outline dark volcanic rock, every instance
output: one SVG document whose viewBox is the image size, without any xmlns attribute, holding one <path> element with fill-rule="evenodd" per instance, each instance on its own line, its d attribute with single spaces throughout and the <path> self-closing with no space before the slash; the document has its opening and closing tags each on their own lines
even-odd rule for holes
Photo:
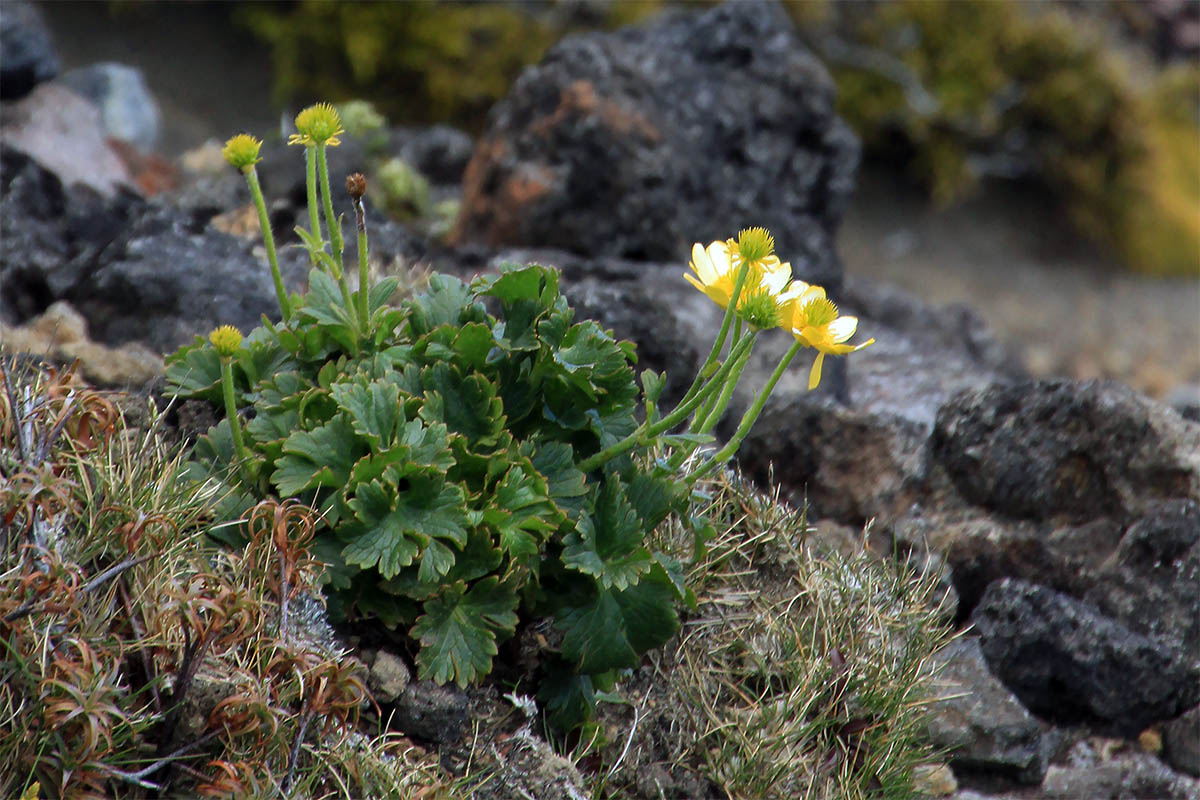
<svg viewBox="0 0 1200 800">
<path fill-rule="evenodd" d="M 1116 383 L 1052 380 L 999 386 L 959 395 L 940 409 L 931 443 L 933 458 L 942 466 L 968 501 L 1008 517 L 1084 521 L 1107 515 L 1125 520 L 1159 499 L 1200 496 L 1200 426 L 1184 421 L 1178 414 Z"/>
<path fill-rule="evenodd" d="M 566 38 L 518 78 L 508 97 L 497 103 L 464 177 L 463 210 L 455 234 L 457 240 L 560 248 L 574 252 L 669 262 L 687 254 L 693 242 L 727 238 L 749 224 L 767 227 L 775 235 L 781 257 L 791 261 L 798 275 L 836 289 L 842 271 L 831 238 L 848 199 L 858 158 L 858 141 L 834 111 L 834 86 L 824 67 L 803 47 L 782 7 L 772 2 L 733 2 L 704 12 L 671 14 L 646 27 Z"/>
<path fill-rule="evenodd" d="M 1129 527 L 1113 555 L 1087 594 L 1087 599 L 1108 615 L 1140 633 L 1178 642 L 1183 651 L 1200 658 L 1200 504 L 1193 500 L 1173 500 L 1159 503 L 1145 516 Z"/>
<path fill-rule="evenodd" d="M 79 278 L 84 265 L 109 243 L 135 210 L 145 205 L 141 199 L 128 193 L 107 198 L 91 188 L 79 183 L 64 185 L 63 181 L 28 155 L 7 146 L 0 146 L 0 240 L 0 317 L 15 323 L 23 322 L 41 313 L 64 294 Z"/>
<path fill-rule="evenodd" d="M 1200 700 L 1200 669 L 1190 655 L 1159 640 L 1144 636 L 1098 613 L 1093 607 L 1040 586 L 1005 578 L 989 587 L 974 612 L 975 625 L 980 634 L 982 650 L 994 673 L 1035 713 L 1062 722 L 1087 721 L 1133 737 L 1152 723 L 1174 717 Z"/>
<path fill-rule="evenodd" d="M 1178 718 L 1166 724 L 1163 731 L 1164 759 L 1174 767 L 1195 777 L 1200 777 L 1200 705 L 1185 713 Z"/>
<path fill-rule="evenodd" d="M 1051 766 L 1041 787 L 1041 796 L 1047 800 L 1085 800 L 1111 798 L 1115 800 L 1200 800 L 1200 782 L 1174 772 L 1153 755 L 1132 750 L 1109 755 L 1089 741 L 1084 740 L 1072 747 L 1063 764 Z"/>
<path fill-rule="evenodd" d="M 51 35 L 39 10 L 35 5 L 25 0 L 10 0 L 0 5 L 0 52 L 3 56 L 0 60 L 0 100 L 10 101 L 25 96 L 38 84 L 54 78 L 60 69 L 59 59 L 53 45 Z"/>
<path fill-rule="evenodd" d="M 950 762 L 956 771 L 982 772 L 1027 783 L 1039 783 L 1046 771 L 1050 749 L 1041 726 L 998 680 L 989 673 L 976 639 L 960 639 L 947 646 L 935 657 L 942 667 L 938 680 L 945 684 L 945 699 L 932 706 L 928 724 L 930 741 L 935 747 L 948 749 Z"/>
<path fill-rule="evenodd" d="M 246 332 L 259 325 L 262 315 L 277 319 L 279 311 L 267 265 L 253 255 L 250 244 L 205 227 L 193 217 L 171 208 L 152 204 L 126 226 L 81 275 L 65 295 L 88 320 L 94 339 L 111 345 L 136 339 L 161 352 L 168 352 L 221 324 L 230 324 Z"/>
</svg>

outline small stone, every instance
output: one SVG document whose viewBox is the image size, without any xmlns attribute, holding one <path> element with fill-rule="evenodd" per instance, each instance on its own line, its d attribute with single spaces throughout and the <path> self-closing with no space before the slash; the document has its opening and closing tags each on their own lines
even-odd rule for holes
<svg viewBox="0 0 1200 800">
<path fill-rule="evenodd" d="M 395 701 L 405 689 L 411 681 L 411 673 L 408 667 L 400 658 L 385 650 L 380 650 L 370 670 L 369 677 L 369 685 L 377 701 L 384 703 L 390 703 Z"/>
<path fill-rule="evenodd" d="M 463 733 L 467 722 L 468 698 L 465 693 L 450 686 L 440 686 L 430 681 L 418 681 L 408 685 L 396 700 L 394 724 L 401 732 L 415 738 L 439 744 L 446 744 L 458 740 Z"/>
<path fill-rule="evenodd" d="M 161 115 L 156 101 L 150 91 L 140 70 L 124 64 L 107 62 L 68 71 L 61 76 L 61 81 L 91 102 L 100 110 L 105 132 L 108 136 L 134 145 L 144 151 L 152 151 L 158 142 Z"/>
<path fill-rule="evenodd" d="M 1152 728 L 1150 728 L 1140 733 L 1138 739 L 1138 746 L 1145 752 L 1157 755 L 1163 750 L 1163 738 L 1161 732 Z"/>
<path fill-rule="evenodd" d="M 1196 706 L 1176 719 L 1169 722 L 1163 727 L 1163 758 L 1173 767 L 1192 776 L 1200 778 L 1200 706 Z"/>
<path fill-rule="evenodd" d="M 958 788 L 958 783 L 949 765 L 948 764 L 921 765 L 915 768 L 913 777 L 914 787 L 922 796 L 946 797 L 955 793 Z"/>
</svg>

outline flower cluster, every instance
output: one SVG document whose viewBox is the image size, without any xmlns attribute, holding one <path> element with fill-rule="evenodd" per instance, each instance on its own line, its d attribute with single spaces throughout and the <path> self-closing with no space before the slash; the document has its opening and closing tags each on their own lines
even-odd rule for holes
<svg viewBox="0 0 1200 800">
<path fill-rule="evenodd" d="M 774 240 L 762 227 L 742 230 L 737 240 L 715 241 L 705 247 L 698 243 L 694 244 L 690 265 L 696 276 L 685 274 L 685 279 L 727 311 L 733 302 L 736 318 L 757 330 L 781 327 L 790 331 L 800 345 L 817 349 L 817 355 L 810 373 L 809 390 L 819 385 L 824 355 L 843 355 L 869 346 L 875 339 L 856 345 L 845 344 L 857 330 L 857 318 L 841 315 L 822 287 L 792 278 L 791 263 L 781 262 L 774 252 Z"/>
</svg>

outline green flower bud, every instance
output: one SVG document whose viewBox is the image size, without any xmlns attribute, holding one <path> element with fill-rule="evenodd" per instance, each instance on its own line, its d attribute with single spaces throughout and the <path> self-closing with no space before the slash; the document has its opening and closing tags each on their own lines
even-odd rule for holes
<svg viewBox="0 0 1200 800">
<path fill-rule="evenodd" d="M 737 239 L 736 248 L 742 260 L 752 263 L 762 261 L 772 254 L 774 250 L 774 239 L 765 228 L 757 227 L 744 229 L 740 232 Z"/>
<path fill-rule="evenodd" d="M 225 143 L 222 154 L 228 163 L 242 171 L 261 160 L 259 154 L 262 142 L 249 134 L 242 133 L 234 136 Z"/>
<path fill-rule="evenodd" d="M 338 112 L 333 106 L 327 103 L 318 103 L 301 111 L 294 120 L 298 133 L 291 136 L 288 143 L 291 144 L 336 146 L 340 144 L 339 135 L 344 132 Z"/>
<path fill-rule="evenodd" d="M 213 330 L 209 335 L 209 339 L 220 357 L 225 358 L 234 356 L 240 349 L 243 336 L 238 329 L 229 325 L 223 325 Z"/>
</svg>

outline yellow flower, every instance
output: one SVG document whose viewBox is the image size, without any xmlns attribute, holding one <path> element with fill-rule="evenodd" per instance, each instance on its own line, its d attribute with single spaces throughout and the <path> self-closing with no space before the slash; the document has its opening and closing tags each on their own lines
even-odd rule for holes
<svg viewBox="0 0 1200 800">
<path fill-rule="evenodd" d="M 693 247 L 690 265 L 697 277 L 685 273 L 684 278 L 724 309 L 728 306 L 741 264 L 741 257 L 734 240 L 711 242 L 706 249 L 697 242 Z M 791 276 L 790 264 L 781 262 L 773 255 L 750 262 L 750 268 L 740 296 L 738 306 L 739 312 L 749 298 L 765 293 L 778 297 L 787 285 Z"/>
<path fill-rule="evenodd" d="M 242 340 L 242 335 L 238 329 L 229 325 L 223 325 L 213 330 L 208 337 L 220 357 L 231 357 L 237 353 L 240 348 Z"/>
<path fill-rule="evenodd" d="M 242 133 L 232 137 L 226 142 L 222 152 L 223 157 L 234 167 L 241 169 L 251 166 L 261 160 L 259 153 L 262 142 L 249 134 Z"/>
<path fill-rule="evenodd" d="M 298 133 L 290 136 L 288 144 L 339 146 L 340 142 L 339 135 L 344 132 L 338 112 L 333 106 L 327 103 L 318 103 L 303 109 L 294 120 Z"/>
<path fill-rule="evenodd" d="M 874 343 L 874 338 L 857 345 L 844 344 L 857 330 L 858 318 L 850 316 L 840 316 L 836 305 L 825 297 L 825 290 L 818 286 L 807 286 L 791 299 L 792 315 L 791 329 L 795 338 L 818 352 L 809 376 L 809 390 L 815 389 L 820 381 L 824 355 L 844 355 L 864 348 Z"/>
</svg>

